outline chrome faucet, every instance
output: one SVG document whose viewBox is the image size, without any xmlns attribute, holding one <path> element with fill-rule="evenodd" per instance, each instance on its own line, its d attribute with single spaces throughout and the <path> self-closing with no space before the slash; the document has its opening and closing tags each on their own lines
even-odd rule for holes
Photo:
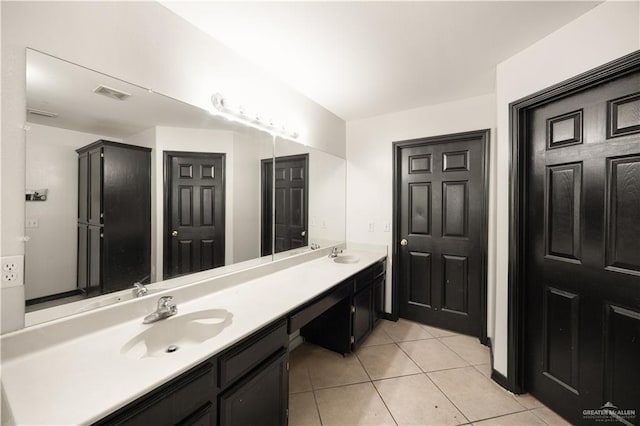
<svg viewBox="0 0 640 426">
<path fill-rule="evenodd" d="M 339 254 L 343 253 L 343 250 L 338 248 L 339 247 L 333 247 L 331 254 L 327 257 L 332 258 L 336 258 L 338 255 Z"/>
<path fill-rule="evenodd" d="M 148 294 L 148 290 L 146 286 L 143 284 L 139 282 L 135 282 L 133 285 L 134 287 L 132 291 L 133 293 L 136 298 L 144 296 Z"/>
<path fill-rule="evenodd" d="M 164 296 L 159 298 L 156 311 L 148 315 L 144 318 L 143 323 L 146 324 L 152 323 L 169 317 L 177 314 L 177 305 L 173 301 L 173 296 Z"/>
</svg>

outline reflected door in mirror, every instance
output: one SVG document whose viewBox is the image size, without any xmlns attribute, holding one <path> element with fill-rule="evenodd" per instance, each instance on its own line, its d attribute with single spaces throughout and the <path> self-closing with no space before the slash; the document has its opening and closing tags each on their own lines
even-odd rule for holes
<svg viewBox="0 0 640 426">
<path fill-rule="evenodd" d="M 309 159 L 308 154 L 276 157 L 275 170 L 275 233 L 274 244 L 276 253 L 307 246 L 308 240 L 308 169 Z M 263 229 L 271 225 L 270 212 L 266 210 L 263 223 Z M 263 161 L 263 167 L 272 168 L 272 161 Z M 271 171 L 265 171 L 262 176 L 271 176 Z M 271 254 L 270 250 L 265 251 L 263 246 L 263 254 Z M 267 188 L 272 186 L 269 180 Z"/>
<path fill-rule="evenodd" d="M 165 221 L 166 225 L 165 246 L 165 279 L 171 277 L 224 266 L 225 262 L 225 154 L 211 153 L 165 152 L 165 165 L 167 172 L 167 181 L 165 185 Z"/>
</svg>

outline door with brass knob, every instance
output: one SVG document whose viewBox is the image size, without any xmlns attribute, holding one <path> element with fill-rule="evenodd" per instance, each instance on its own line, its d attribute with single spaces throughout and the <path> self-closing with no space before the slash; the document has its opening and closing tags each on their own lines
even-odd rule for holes
<svg viewBox="0 0 640 426">
<path fill-rule="evenodd" d="M 485 282 L 482 248 L 486 246 L 486 206 L 484 202 L 485 166 L 484 158 L 488 141 L 488 130 L 454 135 L 448 135 L 396 143 L 394 163 L 397 229 L 398 281 L 397 298 L 399 316 L 430 325 L 480 337 L 485 333 L 483 306 Z"/>
</svg>

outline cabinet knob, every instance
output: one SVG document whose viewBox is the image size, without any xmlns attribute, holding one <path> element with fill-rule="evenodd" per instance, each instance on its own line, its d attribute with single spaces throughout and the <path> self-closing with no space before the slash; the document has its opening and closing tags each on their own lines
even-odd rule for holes
<svg viewBox="0 0 640 426">
<path fill-rule="evenodd" d="M 403 246 L 407 246 L 408 244 L 408 243 L 407 239 L 403 239 L 400 241 L 400 245 Z"/>
<path fill-rule="evenodd" d="M 171 234 L 173 237 L 177 237 L 178 236 L 178 232 L 177 230 L 173 230 Z"/>
</svg>

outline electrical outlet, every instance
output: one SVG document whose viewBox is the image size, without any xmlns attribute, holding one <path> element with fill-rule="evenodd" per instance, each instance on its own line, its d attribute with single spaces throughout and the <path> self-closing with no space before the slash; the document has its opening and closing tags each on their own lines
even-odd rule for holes
<svg viewBox="0 0 640 426">
<path fill-rule="evenodd" d="M 385 222 L 384 225 L 384 232 L 390 232 L 391 230 L 391 226 L 390 222 Z"/>
<path fill-rule="evenodd" d="M 370 232 L 374 232 L 375 230 L 375 223 L 373 222 L 369 222 L 368 227 L 368 231 Z"/>
<path fill-rule="evenodd" d="M 38 218 L 30 217 L 25 219 L 25 228 L 38 228 L 39 226 L 39 222 Z"/>
<path fill-rule="evenodd" d="M 24 280 L 24 275 L 23 264 L 24 266 L 23 256 L 7 256 L 1 258 L 2 272 L 2 283 L 5 285 L 22 285 Z"/>
</svg>

